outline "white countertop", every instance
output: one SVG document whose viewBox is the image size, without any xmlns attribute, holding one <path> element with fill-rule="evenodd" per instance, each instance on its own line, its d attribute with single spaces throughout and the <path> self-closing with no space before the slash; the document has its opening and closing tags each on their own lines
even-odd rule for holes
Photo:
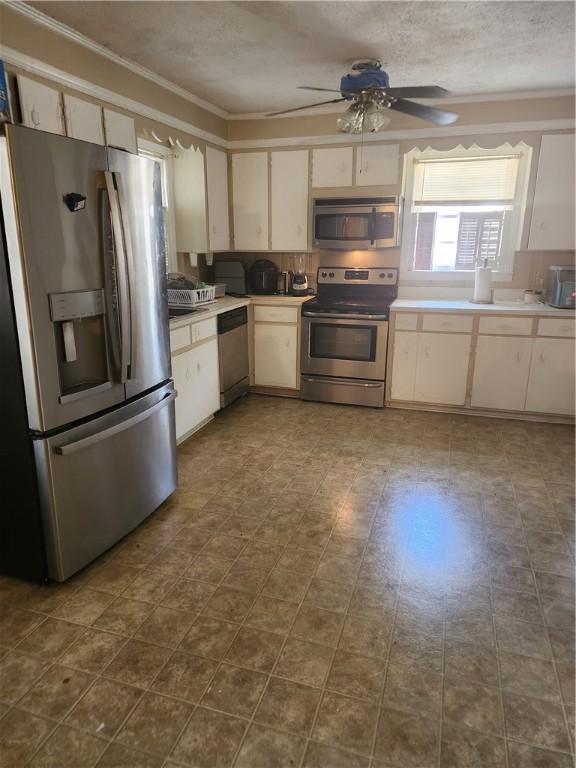
<svg viewBox="0 0 576 768">
<path fill-rule="evenodd" d="M 534 316 L 565 317 L 575 318 L 575 310 L 566 310 L 554 308 L 541 303 L 527 304 L 522 301 L 496 302 L 492 304 L 476 304 L 463 300 L 432 300 L 410 299 L 396 299 L 391 306 L 391 311 L 408 312 L 435 312 L 458 313 L 464 312 L 478 314 L 517 314 Z"/>
<path fill-rule="evenodd" d="M 301 297 L 278 295 L 250 295 L 245 297 L 239 297 L 227 296 L 219 298 L 214 302 L 199 308 L 200 311 L 196 311 L 187 315 L 183 315 L 170 319 L 170 328 L 173 329 L 215 317 L 221 313 L 233 310 L 251 304 L 268 305 L 299 306 L 312 297 L 310 296 Z"/>
</svg>

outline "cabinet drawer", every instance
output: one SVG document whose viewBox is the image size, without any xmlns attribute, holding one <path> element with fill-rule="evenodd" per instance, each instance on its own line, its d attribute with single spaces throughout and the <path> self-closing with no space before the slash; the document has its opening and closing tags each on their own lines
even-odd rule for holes
<svg viewBox="0 0 576 768">
<path fill-rule="evenodd" d="M 538 324 L 537 336 L 549 336 L 574 338 L 575 334 L 575 320 L 570 318 L 560 318 L 546 319 L 540 318 Z"/>
<path fill-rule="evenodd" d="M 503 317 L 481 317 L 479 324 L 479 333 L 484 334 L 531 336 L 533 320 L 529 317 L 515 318 Z"/>
<path fill-rule="evenodd" d="M 190 326 L 186 326 L 170 330 L 170 342 L 171 352 L 173 353 L 178 350 L 189 346 L 191 342 Z"/>
<path fill-rule="evenodd" d="M 192 343 L 196 343 L 204 340 L 216 335 L 217 333 L 217 322 L 216 318 L 213 318 L 195 323 L 191 325 L 191 331 Z"/>
<path fill-rule="evenodd" d="M 293 307 L 271 306 L 259 305 L 254 305 L 254 320 L 257 322 L 269 322 L 294 323 L 298 323 L 299 307 Z"/>
<path fill-rule="evenodd" d="M 442 332 L 459 332 L 468 333 L 472 331 L 473 321 L 473 317 L 464 315 L 434 314 L 425 314 L 423 318 L 423 323 L 422 327 L 423 331 Z"/>
<path fill-rule="evenodd" d="M 395 329 L 398 330 L 415 331 L 417 326 L 418 314 L 410 314 L 398 313 L 395 317 Z"/>
</svg>

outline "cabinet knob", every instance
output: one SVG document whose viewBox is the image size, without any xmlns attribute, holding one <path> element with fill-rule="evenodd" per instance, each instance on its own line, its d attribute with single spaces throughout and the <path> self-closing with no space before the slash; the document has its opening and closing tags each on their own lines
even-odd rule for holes
<svg viewBox="0 0 576 768">
<path fill-rule="evenodd" d="M 216 226 L 214 223 L 212 226 L 212 233 L 215 234 L 216 234 Z"/>
<path fill-rule="evenodd" d="M 38 113 L 35 107 L 33 106 L 31 110 L 30 115 L 32 122 L 35 128 L 39 126 L 40 125 L 40 121 Z"/>
<path fill-rule="evenodd" d="M 257 228 L 257 234 L 262 234 L 262 228 L 263 227 L 259 226 Z"/>
<path fill-rule="evenodd" d="M 424 352 L 425 355 L 428 359 L 430 356 L 430 349 L 429 347 L 425 347 Z"/>
<path fill-rule="evenodd" d="M 515 358 L 516 356 L 516 361 L 519 363 L 521 363 L 521 356 L 520 352 L 517 352 Z"/>
<path fill-rule="evenodd" d="M 545 363 L 546 359 L 544 354 L 542 353 L 540 353 L 539 358 L 541 363 Z"/>
<path fill-rule="evenodd" d="M 296 231 L 298 235 L 301 234 L 301 225 L 298 224 L 296 228 Z"/>
<path fill-rule="evenodd" d="M 188 380 L 192 379 L 191 378 L 191 373 L 190 368 L 187 368 L 186 371 L 185 378 Z"/>
<path fill-rule="evenodd" d="M 201 372 L 201 365 L 198 361 L 197 364 L 197 372 Z"/>
<path fill-rule="evenodd" d="M 288 348 L 290 345 L 290 341 L 289 339 L 285 339 L 285 346 Z"/>
</svg>

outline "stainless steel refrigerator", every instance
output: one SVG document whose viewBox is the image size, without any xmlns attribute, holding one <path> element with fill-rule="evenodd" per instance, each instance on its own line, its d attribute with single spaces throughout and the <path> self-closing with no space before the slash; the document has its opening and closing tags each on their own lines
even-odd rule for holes
<svg viewBox="0 0 576 768">
<path fill-rule="evenodd" d="M 0 187 L 3 219 L 2 236 L 0 330 L 1 399 L 0 422 L 0 570 L 22 576 L 65 580 L 123 537 L 151 513 L 170 495 L 177 485 L 174 414 L 175 393 L 171 377 L 166 286 L 166 258 L 159 164 L 126 152 L 10 124 L 0 140 Z"/>
</svg>

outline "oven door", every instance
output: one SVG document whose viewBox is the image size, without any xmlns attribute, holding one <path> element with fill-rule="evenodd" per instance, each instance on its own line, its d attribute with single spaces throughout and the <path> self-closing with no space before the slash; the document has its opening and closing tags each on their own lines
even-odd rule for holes
<svg viewBox="0 0 576 768">
<path fill-rule="evenodd" d="M 384 316 L 372 315 L 342 315 L 307 312 L 302 315 L 301 360 L 301 368 L 302 374 L 365 379 L 384 381 L 385 369 L 388 323 Z"/>
</svg>

